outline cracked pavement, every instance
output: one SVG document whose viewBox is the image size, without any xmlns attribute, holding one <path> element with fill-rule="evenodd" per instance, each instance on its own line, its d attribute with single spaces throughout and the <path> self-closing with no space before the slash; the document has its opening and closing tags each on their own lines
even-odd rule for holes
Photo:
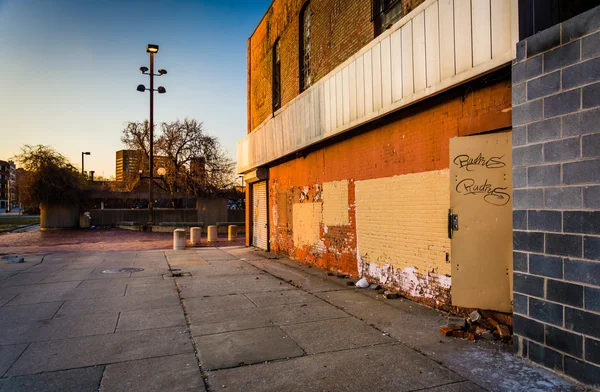
<svg viewBox="0 0 600 392">
<path fill-rule="evenodd" d="M 0 264 L 0 391 L 347 391 L 359 389 L 373 391 L 509 391 L 535 390 L 564 391 L 580 390 L 578 386 L 512 355 L 510 347 L 485 341 L 474 342 L 439 336 L 439 327 L 445 324 L 446 314 L 403 299 L 386 300 L 372 290 L 347 286 L 347 281 L 285 258 L 269 260 L 264 253 L 242 246 L 193 248 L 183 251 L 160 250 L 60 252 L 43 255 L 27 254 L 25 264 Z M 102 271 L 121 268 L 142 268 L 139 272 L 107 273 Z"/>
</svg>

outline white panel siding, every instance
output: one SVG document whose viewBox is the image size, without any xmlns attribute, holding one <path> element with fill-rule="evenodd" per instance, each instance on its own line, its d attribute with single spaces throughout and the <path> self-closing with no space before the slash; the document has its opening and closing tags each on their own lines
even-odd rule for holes
<svg viewBox="0 0 600 392">
<path fill-rule="evenodd" d="M 356 74 L 357 96 L 357 115 L 359 119 L 365 116 L 365 88 L 364 65 L 364 56 L 359 56 L 356 61 Z"/>
<path fill-rule="evenodd" d="M 410 20 L 406 25 L 401 28 L 402 40 L 402 69 L 403 91 L 403 97 L 408 97 L 414 94 L 413 62 L 412 33 L 412 23 Z"/>
<path fill-rule="evenodd" d="M 438 2 L 439 6 L 439 17 L 440 57 L 441 79 L 446 79 L 455 75 L 455 64 L 454 41 L 454 0 L 441 0 Z"/>
<path fill-rule="evenodd" d="M 402 54 L 401 47 L 402 43 L 401 38 L 401 30 L 399 29 L 391 35 L 391 62 L 392 84 L 392 101 L 395 102 L 402 98 Z"/>
<path fill-rule="evenodd" d="M 334 75 L 330 80 L 330 97 L 329 95 L 330 105 L 331 127 L 330 132 L 334 132 L 338 125 L 337 122 L 337 102 L 336 83 L 337 81 Z"/>
<path fill-rule="evenodd" d="M 325 120 L 325 134 L 330 133 L 333 128 L 331 122 L 331 112 L 330 89 L 330 81 L 328 78 L 323 84 L 323 89 L 324 111 L 323 109 Z"/>
<path fill-rule="evenodd" d="M 373 47 L 372 52 L 372 74 L 373 96 L 373 108 L 375 111 L 379 110 L 382 106 L 382 84 L 381 51 L 381 44 L 378 44 Z"/>
<path fill-rule="evenodd" d="M 454 8 L 455 50 L 456 72 L 458 74 L 472 68 L 472 55 L 473 57 L 472 48 L 471 21 L 471 0 L 454 0 Z"/>
<path fill-rule="evenodd" d="M 349 121 L 354 121 L 357 117 L 357 92 L 356 69 L 356 62 L 351 62 L 348 67 L 349 91 Z"/>
<path fill-rule="evenodd" d="M 424 89 L 427 85 L 427 81 L 426 77 L 427 73 L 426 65 L 425 30 L 425 22 L 424 13 L 422 12 L 415 17 L 412 24 L 413 44 L 413 58 L 414 80 L 414 88 L 416 93 Z"/>
<path fill-rule="evenodd" d="M 350 98 L 349 75 L 349 71 L 347 66 L 342 72 L 342 84 L 343 88 L 342 90 L 343 112 L 343 125 L 349 124 L 350 118 Z"/>
<path fill-rule="evenodd" d="M 383 106 L 387 106 L 392 103 L 392 87 L 391 62 L 390 43 L 391 39 L 388 35 L 388 37 L 381 41 L 381 73 L 382 95 L 382 102 Z"/>
<path fill-rule="evenodd" d="M 268 163 L 339 133 L 368 122 L 386 114 L 453 87 L 511 62 L 514 56 L 517 37 L 515 31 L 517 12 L 517 2 L 513 0 L 426 0 L 385 32 L 278 111 L 273 118 L 268 118 L 238 143 L 238 172 L 244 172 Z"/>
<path fill-rule="evenodd" d="M 369 114 L 373 112 L 373 82 L 372 59 L 372 53 L 370 50 L 365 53 L 363 58 L 364 62 L 364 81 L 365 83 L 364 88 L 365 110 L 365 115 Z"/>
<path fill-rule="evenodd" d="M 426 64 L 427 88 L 440 82 L 440 59 L 439 32 L 438 9 L 438 4 L 437 2 L 426 8 L 425 13 L 425 30 Z"/>
<path fill-rule="evenodd" d="M 491 30 L 490 7 L 490 0 L 472 0 L 472 21 L 473 27 L 472 31 L 477 33 L 473 35 L 473 67 L 491 60 Z"/>
<path fill-rule="evenodd" d="M 512 47 L 512 43 L 510 25 L 511 27 L 510 12 L 510 3 L 506 1 L 499 1 L 491 0 L 491 27 L 492 35 L 491 39 L 492 51 L 492 57 L 497 57 L 511 51 Z"/>
</svg>

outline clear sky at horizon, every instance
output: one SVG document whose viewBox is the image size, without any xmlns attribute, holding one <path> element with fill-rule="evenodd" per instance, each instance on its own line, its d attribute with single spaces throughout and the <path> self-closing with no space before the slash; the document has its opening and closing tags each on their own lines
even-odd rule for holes
<svg viewBox="0 0 600 392">
<path fill-rule="evenodd" d="M 235 161 L 236 142 L 246 134 L 246 72 L 247 40 L 269 6 L 271 0 L 191 0 L 187 1 L 87 0 L 0 0 L 0 160 L 12 157 L 25 144 L 47 144 L 61 152 L 79 166 L 82 151 L 89 151 L 93 154 L 86 157 L 85 170 L 95 170 L 97 175 L 113 176 L 115 172 L 115 152 L 123 148 L 120 138 L 124 124 L 129 121 L 142 121 L 148 118 L 149 96 L 135 91 L 138 84 L 148 85 L 148 77 L 138 71 L 139 66 L 148 66 L 148 54 L 144 51 L 148 43 L 161 45 L 154 64 L 169 71 L 167 75 L 155 79 L 156 86 L 163 85 L 168 91 L 163 95 L 155 94 L 155 123 L 190 117 L 204 122 L 206 132 L 217 137 Z"/>
</svg>

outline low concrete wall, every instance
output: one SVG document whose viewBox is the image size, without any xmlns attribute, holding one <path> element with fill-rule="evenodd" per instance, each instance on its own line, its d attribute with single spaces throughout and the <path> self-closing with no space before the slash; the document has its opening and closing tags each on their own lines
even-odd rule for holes
<svg viewBox="0 0 600 392">
<path fill-rule="evenodd" d="M 198 199 L 197 205 L 198 209 L 154 209 L 154 223 L 167 222 L 203 222 L 204 226 L 213 225 L 217 222 L 228 221 L 244 221 L 242 212 L 242 219 L 239 219 L 240 212 L 227 209 L 227 199 Z M 92 217 L 92 224 L 100 226 L 113 226 L 120 222 L 130 221 L 145 224 L 148 222 L 148 209 L 93 209 L 89 211 Z"/>
<path fill-rule="evenodd" d="M 55 204 L 41 203 L 40 208 L 40 226 L 41 230 L 70 229 L 79 228 L 79 222 L 80 218 L 79 211 L 79 204 Z"/>
</svg>

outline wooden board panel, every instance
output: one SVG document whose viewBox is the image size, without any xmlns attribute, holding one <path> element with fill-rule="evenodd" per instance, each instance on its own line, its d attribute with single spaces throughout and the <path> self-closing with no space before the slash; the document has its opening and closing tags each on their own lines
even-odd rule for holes
<svg viewBox="0 0 600 392">
<path fill-rule="evenodd" d="M 324 83 L 318 83 L 318 100 L 319 102 L 316 109 L 318 111 L 315 113 L 318 130 L 318 134 L 322 136 L 325 134 L 326 115 L 325 108 L 324 84 Z M 318 112 L 318 117 L 317 115 Z"/>
<path fill-rule="evenodd" d="M 415 93 L 425 89 L 427 85 L 426 72 L 426 59 L 425 36 L 425 21 L 424 12 L 422 12 L 413 18 L 412 27 L 413 25 L 413 43 L 414 83 Z"/>
<path fill-rule="evenodd" d="M 391 35 L 391 59 L 392 89 L 392 101 L 395 102 L 402 99 L 402 50 L 401 29 L 399 29 Z"/>
<path fill-rule="evenodd" d="M 348 67 L 349 91 L 349 121 L 354 121 L 357 117 L 357 100 L 356 93 L 357 89 L 356 80 L 356 62 L 351 62 Z"/>
<path fill-rule="evenodd" d="M 357 107 L 357 114 L 358 118 L 364 117 L 365 113 L 365 88 L 364 65 L 364 55 L 356 59 L 356 73 Z"/>
<path fill-rule="evenodd" d="M 331 132 L 335 131 L 338 126 L 337 119 L 337 102 L 336 83 L 337 81 L 335 75 L 330 78 L 330 105 L 331 113 L 330 111 L 331 121 Z"/>
<path fill-rule="evenodd" d="M 512 40 L 511 33 L 511 5 L 509 0 L 498 1 L 492 0 L 491 3 L 491 16 L 492 18 L 491 23 L 492 57 L 494 58 L 512 50 L 511 44 Z"/>
<path fill-rule="evenodd" d="M 438 3 L 436 2 L 425 9 L 425 38 L 427 75 L 427 87 L 429 87 L 440 82 L 440 53 L 439 38 Z"/>
<path fill-rule="evenodd" d="M 458 74 L 472 68 L 472 47 L 471 24 L 471 0 L 454 0 L 454 17 L 455 39 L 455 52 L 456 74 Z"/>
<path fill-rule="evenodd" d="M 382 95 L 382 106 L 386 106 L 392 104 L 392 86 L 391 63 L 390 42 L 392 38 L 388 37 L 381 41 L 381 73 Z"/>
<path fill-rule="evenodd" d="M 473 56 L 473 66 L 481 64 L 491 59 L 491 39 L 490 0 L 472 0 L 472 18 Z M 503 0 L 494 0 L 498 2 Z"/>
<path fill-rule="evenodd" d="M 323 97 L 324 107 L 325 129 L 325 134 L 329 134 L 333 128 L 331 122 L 331 110 L 330 89 L 330 85 L 331 79 L 326 79 L 323 84 Z"/>
<path fill-rule="evenodd" d="M 342 127 L 343 123 L 343 90 L 342 71 L 338 71 L 335 76 L 336 84 L 335 82 L 336 98 L 336 128 Z"/>
<path fill-rule="evenodd" d="M 449 78 L 455 75 L 455 62 L 454 23 L 454 0 L 439 0 L 439 25 L 440 47 L 440 65 L 441 79 Z"/>
<path fill-rule="evenodd" d="M 372 55 L 372 51 L 368 50 L 364 55 L 364 88 L 365 110 L 365 115 L 370 115 L 373 111 L 373 88 Z"/>
<path fill-rule="evenodd" d="M 412 22 L 409 22 L 401 28 L 402 52 L 402 65 L 403 97 L 405 98 L 411 96 L 414 92 L 413 64 L 412 33 Z"/>
<path fill-rule="evenodd" d="M 379 110 L 382 106 L 382 86 L 381 63 L 381 44 L 379 43 L 372 48 L 372 64 L 373 98 L 373 110 Z"/>
<path fill-rule="evenodd" d="M 342 91 L 343 113 L 343 124 L 345 125 L 349 123 L 350 119 L 350 98 L 349 75 L 349 71 L 347 66 L 341 71 L 342 77 Z"/>
</svg>

